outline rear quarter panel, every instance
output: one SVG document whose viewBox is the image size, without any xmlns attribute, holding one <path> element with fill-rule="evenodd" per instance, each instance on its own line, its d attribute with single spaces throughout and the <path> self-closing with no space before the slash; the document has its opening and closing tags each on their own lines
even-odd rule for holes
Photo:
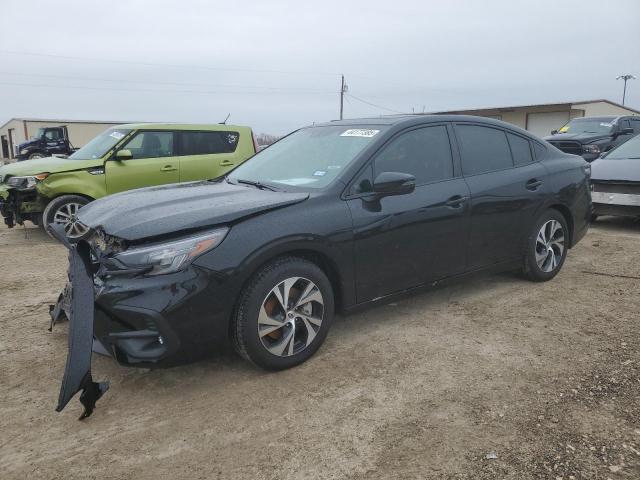
<svg viewBox="0 0 640 480">
<path fill-rule="evenodd" d="M 560 205 L 566 207 L 571 215 L 572 240 L 570 246 L 575 245 L 585 234 L 588 228 L 592 211 L 589 176 L 587 173 L 588 163 L 580 156 L 550 152 L 545 159 L 541 162 L 549 172 L 549 180 L 551 184 L 551 193 L 546 206 Z"/>
</svg>

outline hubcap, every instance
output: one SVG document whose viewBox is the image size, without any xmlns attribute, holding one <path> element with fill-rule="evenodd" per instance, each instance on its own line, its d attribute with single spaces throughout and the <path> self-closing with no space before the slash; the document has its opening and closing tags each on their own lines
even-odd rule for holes
<svg viewBox="0 0 640 480">
<path fill-rule="evenodd" d="M 53 224 L 62 224 L 65 232 L 68 238 L 78 238 L 84 235 L 89 229 L 77 219 L 78 210 L 84 205 L 72 202 L 73 203 L 62 204 L 55 213 L 53 219 Z"/>
<path fill-rule="evenodd" d="M 549 220 L 541 228 L 537 236 L 535 250 L 535 256 L 537 265 L 542 271 L 547 273 L 551 272 L 557 268 L 563 256 L 565 248 L 565 240 L 563 226 L 556 220 Z"/>
<path fill-rule="evenodd" d="M 258 318 L 258 334 L 263 346 L 273 355 L 285 357 L 299 353 L 308 347 L 313 341 L 321 326 L 324 314 L 324 302 L 322 294 L 316 285 L 308 279 L 301 277 L 291 277 L 277 284 L 266 296 L 261 306 Z"/>
</svg>

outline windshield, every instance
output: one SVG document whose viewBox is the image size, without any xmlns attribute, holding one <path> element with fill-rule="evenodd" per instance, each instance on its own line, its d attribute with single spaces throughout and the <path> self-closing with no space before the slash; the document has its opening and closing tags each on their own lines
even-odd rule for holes
<svg viewBox="0 0 640 480">
<path fill-rule="evenodd" d="M 579 134 L 583 133 L 604 134 L 612 133 L 611 132 L 614 126 L 614 117 L 608 118 L 605 117 L 601 118 L 585 118 L 573 119 L 563 126 L 557 131 L 560 133 L 564 133 Z"/>
<path fill-rule="evenodd" d="M 636 135 L 636 136 L 624 143 L 607 154 L 604 158 L 613 160 L 624 159 L 640 159 L 640 135 Z"/>
<path fill-rule="evenodd" d="M 245 180 L 270 184 L 278 184 L 317 189 L 323 188 L 332 182 L 349 163 L 378 135 L 388 127 L 375 125 L 362 128 L 350 126 L 334 126 L 312 127 L 299 130 L 263 150 L 233 171 L 228 177 L 229 181 L 234 182 Z"/>
<path fill-rule="evenodd" d="M 37 131 L 35 136 L 31 137 L 33 139 L 39 139 L 43 137 L 45 132 L 45 128 L 39 128 Z"/>
<path fill-rule="evenodd" d="M 130 129 L 115 128 L 107 130 L 93 139 L 87 144 L 69 156 L 70 159 L 87 160 L 100 158 L 103 156 L 131 131 Z"/>
</svg>

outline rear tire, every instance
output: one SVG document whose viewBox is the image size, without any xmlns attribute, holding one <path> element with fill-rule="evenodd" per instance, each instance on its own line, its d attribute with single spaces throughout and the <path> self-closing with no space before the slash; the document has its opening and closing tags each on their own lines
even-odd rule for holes
<svg viewBox="0 0 640 480">
<path fill-rule="evenodd" d="M 556 276 L 563 266 L 568 251 L 569 233 L 566 220 L 562 214 L 556 210 L 550 209 L 542 214 L 534 225 L 527 242 L 527 248 L 524 260 L 523 273 L 528 280 L 539 282 L 550 280 Z"/>
<path fill-rule="evenodd" d="M 324 272 L 314 263 L 298 257 L 282 257 L 268 264 L 256 273 L 241 294 L 232 325 L 231 334 L 235 349 L 242 357 L 267 370 L 281 370 L 293 367 L 307 360 L 319 349 L 325 339 L 333 319 L 334 311 L 334 300 L 332 287 Z"/>
<path fill-rule="evenodd" d="M 52 200 L 45 209 L 42 216 L 42 222 L 47 233 L 54 238 L 49 231 L 47 227 L 52 224 L 63 224 L 68 240 L 73 243 L 85 237 L 89 234 L 89 229 L 77 220 L 77 211 L 83 206 L 87 204 L 90 200 L 84 197 L 77 195 L 63 195 Z"/>
</svg>

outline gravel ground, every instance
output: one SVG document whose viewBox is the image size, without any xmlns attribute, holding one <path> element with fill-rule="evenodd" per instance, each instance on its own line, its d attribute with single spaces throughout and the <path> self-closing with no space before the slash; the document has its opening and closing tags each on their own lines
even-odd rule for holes
<svg viewBox="0 0 640 480">
<path fill-rule="evenodd" d="M 640 224 L 618 219 L 603 219 L 570 254 L 564 268 L 554 282 L 531 284 L 512 274 L 486 276 L 337 319 L 324 346 L 312 360 L 293 370 L 277 373 L 259 371 L 230 353 L 219 353 L 207 361 L 184 367 L 154 371 L 123 368 L 104 356 L 94 358 L 94 378 L 110 380 L 111 387 L 90 419 L 78 423 L 81 407 L 75 398 L 60 415 L 54 411 L 66 356 L 67 324 L 47 332 L 48 309 L 65 283 L 66 252 L 37 229 L 0 229 L 0 478 L 201 479 L 373 479 L 377 478 L 428 479 L 640 479 Z"/>
</svg>

